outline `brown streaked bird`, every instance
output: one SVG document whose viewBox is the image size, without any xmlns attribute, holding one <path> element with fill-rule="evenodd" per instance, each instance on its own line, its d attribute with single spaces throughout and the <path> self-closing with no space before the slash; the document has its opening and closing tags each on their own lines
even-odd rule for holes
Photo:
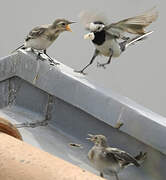
<svg viewBox="0 0 166 180">
<path fill-rule="evenodd" d="M 69 21 L 65 19 L 57 19 L 51 24 L 38 26 L 32 29 L 29 33 L 25 39 L 24 44 L 19 47 L 15 50 L 13 52 L 17 51 L 19 49 L 31 48 L 33 52 L 33 50 L 43 51 L 44 54 L 48 57 L 51 62 L 53 62 L 53 61 L 48 55 L 46 52 L 46 49 L 50 46 L 51 46 L 53 42 L 57 39 L 60 34 L 61 33 L 65 31 L 71 31 L 70 27 L 69 25 L 75 22 Z M 39 51 L 38 56 L 40 56 L 41 52 L 40 53 Z M 55 61 L 54 63 L 56 64 Z"/>
<path fill-rule="evenodd" d="M 88 134 L 89 136 L 87 139 L 94 143 L 94 146 L 89 150 L 88 154 L 88 158 L 90 161 L 93 167 L 100 172 L 100 176 L 104 178 L 104 174 L 106 174 L 110 176 L 115 176 L 116 178 L 116 180 L 119 180 L 118 175 L 119 171 L 129 166 L 130 165 L 134 165 L 137 167 L 139 167 L 147 157 L 147 153 L 143 153 L 141 152 L 135 157 L 132 156 L 128 153 L 122 150 L 115 148 L 109 147 L 107 144 L 107 138 L 103 135 L 96 135 Z"/>
<path fill-rule="evenodd" d="M 103 55 L 110 58 L 108 60 L 106 63 L 99 63 L 98 62 L 97 67 L 101 67 L 106 68 L 106 65 L 110 64 L 112 57 L 118 57 L 122 54 L 121 53 L 125 51 L 128 46 L 133 44 L 138 41 L 143 40 L 149 35 L 153 32 L 152 31 L 146 32 L 145 29 L 148 26 L 154 21 L 156 20 L 158 16 L 158 11 L 154 8 L 153 8 L 140 15 L 122 20 L 116 23 L 108 24 L 103 17 L 97 16 L 92 14 L 87 16 L 87 12 L 83 13 L 82 12 L 81 18 L 86 28 L 86 29 L 91 32 L 87 34 L 83 37 L 86 39 L 90 39 L 93 43 L 95 47 L 95 50 L 93 56 L 90 61 L 82 70 L 78 71 L 75 72 L 77 72 L 85 74 L 84 71 L 87 68 L 94 62 L 95 58 L 99 55 Z M 129 36 L 133 34 L 137 36 L 133 37 L 126 37 L 127 32 Z"/>
</svg>

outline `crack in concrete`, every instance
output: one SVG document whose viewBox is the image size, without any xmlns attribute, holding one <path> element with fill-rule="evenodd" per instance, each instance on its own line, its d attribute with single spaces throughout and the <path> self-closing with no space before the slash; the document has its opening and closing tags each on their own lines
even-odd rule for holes
<svg viewBox="0 0 166 180">
<path fill-rule="evenodd" d="M 48 121 L 52 120 L 51 119 L 51 117 L 54 101 L 54 97 L 52 95 L 48 95 L 48 101 L 46 105 L 46 110 L 45 119 L 41 121 L 33 122 L 29 123 L 28 121 L 27 123 L 15 124 L 16 128 L 24 128 L 22 127 L 35 128 L 41 126 L 46 126 L 48 125 Z"/>
</svg>

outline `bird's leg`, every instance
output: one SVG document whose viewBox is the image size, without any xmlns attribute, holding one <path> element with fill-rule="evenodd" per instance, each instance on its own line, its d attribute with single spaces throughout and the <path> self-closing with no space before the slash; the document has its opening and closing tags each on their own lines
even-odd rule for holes
<svg viewBox="0 0 166 180">
<path fill-rule="evenodd" d="M 30 51 L 34 53 L 35 53 L 34 49 L 32 48 L 30 48 Z"/>
<path fill-rule="evenodd" d="M 100 172 L 100 177 L 103 177 L 104 179 L 104 176 L 102 172 Z"/>
<path fill-rule="evenodd" d="M 38 59 L 42 59 L 44 58 L 40 55 L 43 53 L 39 52 L 37 54 L 37 61 Z M 35 51 L 31 49 L 33 53 Z"/>
<path fill-rule="evenodd" d="M 50 62 L 54 65 L 58 65 L 60 64 L 56 62 L 47 54 L 46 50 L 47 49 L 43 50 L 43 53 L 48 57 Z"/>
<path fill-rule="evenodd" d="M 24 50 L 27 48 L 24 46 L 22 47 L 20 48 Z"/>
<path fill-rule="evenodd" d="M 113 51 L 111 50 L 110 49 L 111 53 L 111 54 L 107 62 L 105 63 L 99 63 L 98 61 L 97 66 L 98 67 L 103 67 L 105 70 L 106 67 L 105 66 L 111 63 L 112 55 L 113 55 Z"/>
<path fill-rule="evenodd" d="M 35 54 L 37 54 L 37 55 L 36 60 L 40 59 L 40 60 L 44 61 L 42 60 L 46 60 L 41 56 L 42 52 L 38 51 L 37 52 L 37 53 L 36 52 L 33 48 L 30 48 L 30 51 Z"/>
<path fill-rule="evenodd" d="M 84 70 L 89 66 L 92 64 L 96 57 L 99 53 L 96 49 L 94 53 L 94 54 L 91 60 L 82 70 L 78 71 L 75 70 L 75 72 L 81 73 L 85 75 L 87 73 L 84 73 Z"/>
<path fill-rule="evenodd" d="M 119 180 L 119 178 L 116 172 L 114 174 L 116 178 L 116 180 Z"/>
</svg>

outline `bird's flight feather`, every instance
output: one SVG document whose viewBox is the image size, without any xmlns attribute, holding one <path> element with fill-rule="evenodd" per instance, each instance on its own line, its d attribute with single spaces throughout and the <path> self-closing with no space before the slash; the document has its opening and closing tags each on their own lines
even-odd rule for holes
<svg viewBox="0 0 166 180">
<path fill-rule="evenodd" d="M 128 153 L 119 149 L 113 148 L 107 147 L 109 148 L 106 148 L 105 154 L 107 157 L 108 159 L 110 155 L 111 159 L 114 155 L 114 159 L 116 159 L 116 160 L 121 162 L 121 163 L 125 162 L 132 163 L 137 166 L 141 166 L 140 165 L 134 157 L 133 157 Z"/>
<path fill-rule="evenodd" d="M 145 32 L 144 28 L 151 24 L 152 22 L 156 20 L 158 16 L 158 12 L 155 7 L 151 9 L 140 15 L 133 17 L 122 20 L 116 23 L 113 23 L 109 25 L 105 26 L 105 28 L 104 29 L 108 31 L 113 33 L 117 31 L 122 32 L 126 32 L 134 34 L 144 34 Z"/>
<path fill-rule="evenodd" d="M 27 36 L 25 40 L 26 41 L 28 41 L 30 39 L 35 39 L 39 37 L 45 32 L 49 25 L 45 25 L 41 26 L 38 26 L 32 29 Z"/>
<path fill-rule="evenodd" d="M 80 13 L 80 19 L 82 23 L 85 27 L 86 29 L 91 31 L 90 27 L 90 23 L 92 22 L 99 21 L 104 23 L 105 25 L 104 29 L 110 34 L 117 37 L 121 37 L 125 32 L 133 34 L 137 34 L 141 35 L 146 33 L 144 28 L 151 24 L 152 22 L 156 20 L 158 16 L 158 12 L 156 9 L 156 7 L 153 7 L 153 8 L 147 11 L 140 15 L 122 20 L 116 23 L 108 24 L 108 20 L 104 17 L 104 15 L 100 13 L 96 13 L 87 11 L 84 11 Z"/>
</svg>

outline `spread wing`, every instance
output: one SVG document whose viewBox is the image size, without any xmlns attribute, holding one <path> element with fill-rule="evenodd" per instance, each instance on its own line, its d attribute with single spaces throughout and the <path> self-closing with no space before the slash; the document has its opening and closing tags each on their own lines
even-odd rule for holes
<svg viewBox="0 0 166 180">
<path fill-rule="evenodd" d="M 105 30 L 106 30 L 111 34 L 120 37 L 123 32 L 126 32 L 134 34 L 144 34 L 145 32 L 144 28 L 151 24 L 152 22 L 156 20 L 158 16 L 158 12 L 155 7 L 151 9 L 140 15 L 126 19 L 123 20 L 116 23 L 113 23 L 109 25 L 105 26 Z"/>
<path fill-rule="evenodd" d="M 104 153 L 107 158 L 113 158 L 117 161 L 121 162 L 123 166 L 124 165 L 127 165 L 131 163 L 132 163 L 137 166 L 141 166 L 140 165 L 134 157 L 133 157 L 128 153 L 119 149 L 115 148 L 108 148 L 110 147 L 106 148 L 106 149 L 105 153 Z"/>
<path fill-rule="evenodd" d="M 45 32 L 48 27 L 49 26 L 43 26 L 45 25 L 41 26 L 38 26 L 32 29 L 27 36 L 25 40 L 26 41 L 28 41 L 30 39 L 35 39 L 39 37 Z"/>
</svg>

